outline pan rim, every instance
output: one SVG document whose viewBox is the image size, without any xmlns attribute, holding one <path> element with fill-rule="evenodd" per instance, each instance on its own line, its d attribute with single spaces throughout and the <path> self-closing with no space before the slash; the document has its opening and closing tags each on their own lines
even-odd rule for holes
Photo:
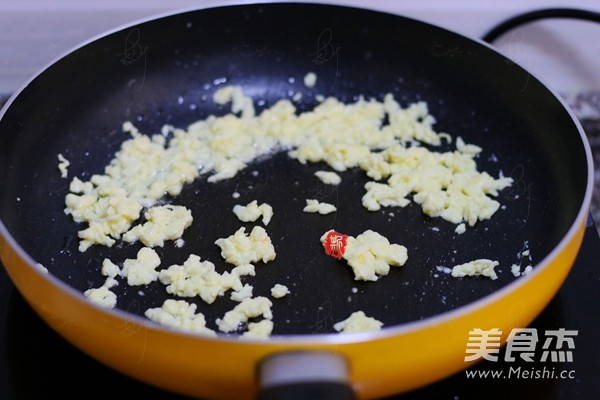
<svg viewBox="0 0 600 400">
<path fill-rule="evenodd" d="M 19 257 L 36 273 L 64 292 L 88 306 L 128 322 L 138 323 L 145 328 L 172 335 L 205 341 L 212 341 L 242 345 L 268 345 L 305 344 L 309 345 L 346 344 L 385 339 L 417 331 L 462 317 L 491 304 L 517 290 L 548 268 L 551 263 L 572 241 L 577 234 L 580 226 L 588 219 L 594 183 L 594 170 L 591 148 L 583 127 L 563 98 L 558 95 L 554 89 L 517 62 L 511 61 L 535 78 L 562 106 L 578 131 L 586 158 L 587 178 L 585 193 L 578 212 L 567 232 L 549 254 L 537 263 L 529 275 L 515 280 L 487 295 L 467 304 L 436 315 L 405 323 L 383 327 L 381 331 L 363 332 L 347 334 L 331 333 L 290 334 L 272 335 L 267 340 L 242 337 L 238 335 L 226 335 L 219 333 L 214 337 L 164 327 L 150 320 L 120 309 L 108 309 L 89 301 L 82 293 L 53 275 L 42 271 L 39 264 L 16 242 L 0 218 L 0 235 Z M 241 1 L 221 1 L 201 6 L 185 7 L 151 16 L 144 17 L 108 30 L 78 44 L 52 60 L 34 74 L 11 95 L 0 111 L 0 121 L 20 94 L 45 71 L 72 53 L 111 34 L 149 22 L 185 13 L 223 7 L 281 4 L 337 7 L 347 9 L 361 10 L 389 15 L 415 21 L 478 43 L 504 58 L 509 58 L 490 44 L 480 39 L 470 36 L 414 18 L 377 9 L 322 1 L 283 1 L 271 2 L 263 0 L 247 2 Z"/>
</svg>

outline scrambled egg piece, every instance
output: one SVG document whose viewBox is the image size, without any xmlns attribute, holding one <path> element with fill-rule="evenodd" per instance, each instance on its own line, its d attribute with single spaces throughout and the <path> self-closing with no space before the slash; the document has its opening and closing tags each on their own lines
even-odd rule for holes
<svg viewBox="0 0 600 400">
<path fill-rule="evenodd" d="M 210 336 L 216 336 L 216 332 L 206 327 L 206 321 L 203 313 L 195 313 L 197 307 L 195 304 L 180 300 L 167 299 L 160 308 L 151 308 L 145 311 L 145 316 L 151 320 L 162 325 L 176 329 L 200 334 Z"/>
<path fill-rule="evenodd" d="M 521 265 L 517 264 L 513 264 L 512 266 L 511 264 L 511 273 L 516 277 L 524 276 L 529 274 L 533 269 L 532 265 L 527 265 L 522 271 L 521 269 Z"/>
<path fill-rule="evenodd" d="M 293 103 L 284 98 L 257 115 L 250 97 L 243 94 L 241 86 L 224 86 L 214 93 L 213 100 L 218 104 L 231 103 L 233 113 L 222 116 L 211 116 L 195 122 L 184 129 L 165 126 L 159 135 L 142 135 L 129 120 L 123 124 L 123 130 L 131 134 L 102 174 L 93 175 L 87 183 L 74 179 L 65 200 L 65 210 L 76 222 L 89 224 L 87 228 L 80 231 L 80 252 L 95 244 L 112 247 L 139 217 L 142 209 L 149 207 L 166 195 L 177 197 L 184 185 L 207 173 L 209 182 L 217 182 L 234 176 L 258 157 L 283 149 L 288 151 L 288 155 L 301 163 L 324 162 L 336 172 L 361 167 L 373 181 L 367 183 L 363 206 L 373 211 L 390 206 L 402 207 L 410 203 L 409 196 L 431 217 L 440 217 L 456 224 L 466 222 L 471 226 L 479 220 L 490 218 L 500 206 L 492 197 L 513 182 L 510 178 L 494 178 L 477 170 L 474 158 L 481 149 L 458 138 L 455 152 L 437 153 L 409 144 L 419 142 L 435 147 L 452 137 L 446 133 L 437 133 L 433 128 L 436 119 L 429 114 L 426 102 L 414 103 L 403 109 L 390 93 L 380 101 L 359 97 L 355 103 L 345 104 L 333 97 L 323 98 L 321 103 L 311 111 L 298 113 Z"/>
<path fill-rule="evenodd" d="M 37 263 L 34 265 L 37 270 L 45 274 L 48 274 L 49 272 L 47 268 L 42 264 L 41 263 Z"/>
<path fill-rule="evenodd" d="M 362 205 L 370 211 L 377 211 L 382 207 L 404 207 L 411 202 L 406 198 L 409 193 L 406 188 L 400 187 L 393 187 L 387 184 L 372 181 L 365 184 L 366 193 L 362 198 Z"/>
<path fill-rule="evenodd" d="M 422 147 L 407 147 L 395 145 L 386 149 L 363 164 L 369 176 L 388 178 L 386 183 L 369 182 L 365 185 L 366 193 L 363 197 L 363 206 L 371 211 L 378 211 L 381 207 L 394 206 L 404 207 L 411 202 L 406 197 L 413 192 L 413 200 L 420 205 L 425 214 L 432 217 L 440 217 L 455 224 L 466 222 L 471 227 L 478 221 L 490 218 L 499 208 L 500 204 L 489 196 L 497 196 L 499 191 L 511 185 L 512 178 L 501 178 L 495 179 L 485 172 L 479 172 L 473 159 L 473 151 L 464 152 L 467 145 L 463 145 L 463 152 L 458 151 L 442 153 L 430 151 Z"/>
<path fill-rule="evenodd" d="M 306 205 L 303 210 L 304 212 L 311 213 L 318 213 L 324 215 L 332 213 L 338 209 L 334 205 L 313 199 L 306 199 Z"/>
<path fill-rule="evenodd" d="M 454 266 L 452 269 L 451 275 L 454 277 L 477 276 L 480 275 L 488 277 L 493 280 L 497 279 L 497 275 L 494 269 L 500 262 L 487 259 L 478 259 L 466 263 Z"/>
<path fill-rule="evenodd" d="M 98 288 L 92 288 L 85 291 L 84 294 L 86 298 L 95 303 L 107 308 L 115 308 L 117 301 L 117 295 L 109 289 L 111 289 L 119 284 L 115 278 L 121 274 L 121 269 L 108 259 L 105 259 L 102 264 L 101 272 L 103 276 L 107 277 L 104 284 Z"/>
<path fill-rule="evenodd" d="M 132 223 L 139 218 L 143 206 L 128 197 L 123 189 L 105 187 L 101 190 L 91 182 L 83 182 L 75 177 L 70 185 L 71 193 L 67 194 L 65 201 L 67 206 L 65 213 L 70 214 L 76 222 L 88 222 L 88 227 L 78 232 L 79 240 L 79 251 L 84 251 L 94 244 L 100 244 L 110 247 L 115 243 L 115 239 L 120 238 L 121 234 L 129 229 Z M 100 179 L 92 178 L 92 182 Z"/>
<path fill-rule="evenodd" d="M 122 129 L 132 135 L 131 139 L 124 141 L 110 164 L 105 167 L 104 174 L 95 174 L 86 183 L 75 177 L 71 182 L 70 192 L 65 199 L 65 213 L 72 215 L 75 222 L 88 224 L 88 228 L 81 230 L 78 234 L 80 241 L 79 250 L 83 252 L 94 244 L 112 246 L 131 226 L 139 218 L 143 207 L 150 207 L 159 199 L 166 195 L 177 196 L 185 183 L 190 183 L 199 176 L 197 164 L 198 158 L 194 150 L 186 147 L 189 143 L 181 143 L 176 132 L 168 144 L 164 134 L 149 136 L 140 134 L 131 123 L 125 122 Z"/>
<path fill-rule="evenodd" d="M 84 294 L 89 300 L 97 304 L 107 308 L 115 308 L 117 301 L 117 295 L 110 290 L 110 285 L 104 285 L 98 288 L 92 288 L 85 291 Z"/>
<path fill-rule="evenodd" d="M 226 238 L 220 238 L 214 243 L 221 248 L 221 256 L 229 263 L 237 266 L 261 261 L 265 263 L 274 260 L 276 256 L 275 250 L 270 238 L 265 230 L 261 226 L 255 226 L 252 230 L 249 235 L 246 235 L 244 227 L 240 228 L 232 235 Z"/>
<path fill-rule="evenodd" d="M 222 319 L 217 320 L 218 329 L 223 332 L 230 332 L 238 330 L 242 324 L 245 324 L 251 318 L 255 318 L 261 316 L 267 320 L 271 320 L 273 316 L 271 310 L 272 303 L 267 297 L 257 297 L 255 298 L 249 298 L 245 299 L 231 310 L 225 313 Z"/>
<path fill-rule="evenodd" d="M 184 183 L 190 182 L 198 176 L 196 167 L 185 166 L 182 160 L 186 157 L 184 152 L 165 150 L 164 145 L 165 138 L 159 135 L 149 137 L 132 130 L 134 137 L 124 142 L 116 156 L 106 168 L 104 175 L 93 175 L 88 183 L 75 178 L 71 181 L 70 192 L 66 197 L 66 213 L 71 214 L 76 222 L 87 222 L 88 228 L 79 232 L 80 242 L 80 251 L 84 251 L 94 244 L 110 246 L 140 217 L 141 210 L 166 194 L 178 195 Z"/>
<path fill-rule="evenodd" d="M 335 324 L 334 327 L 335 330 L 341 333 L 350 333 L 359 332 L 376 331 L 381 330 L 383 323 L 379 321 L 374 318 L 366 316 L 366 314 L 362 311 L 358 311 L 352 313 L 348 318 L 342 321 Z"/>
<path fill-rule="evenodd" d="M 157 253 L 152 248 L 144 247 L 138 251 L 136 259 L 126 259 L 123 264 L 123 267 L 121 271 L 122 276 L 127 278 L 128 285 L 133 286 L 147 285 L 159 279 L 159 272 L 155 269 L 160 265 L 161 261 Z"/>
<path fill-rule="evenodd" d="M 62 179 L 63 178 L 67 178 L 68 176 L 68 168 L 70 165 L 70 161 L 66 159 L 63 155 L 59 153 L 57 157 L 59 161 L 58 168 L 61 174 Z"/>
<path fill-rule="evenodd" d="M 231 102 L 232 105 L 231 109 L 233 113 L 241 113 L 241 118 L 249 118 L 254 117 L 255 111 L 252 98 L 248 96 L 245 96 L 241 87 L 242 86 L 225 86 L 215 92 L 213 96 L 214 103 L 223 105 Z"/>
<path fill-rule="evenodd" d="M 517 255 L 520 260 L 518 264 L 513 264 L 511 267 L 511 271 L 514 276 L 518 277 L 527 275 L 533 271 L 531 252 L 529 248 L 529 243 L 526 241 L 524 244 L 524 249 Z M 522 265 L 526 265 L 524 269 L 522 269 Z"/>
<path fill-rule="evenodd" d="M 289 289 L 287 286 L 280 284 L 275 284 L 271 289 L 271 296 L 275 298 L 281 298 L 285 296 L 290 293 Z"/>
<path fill-rule="evenodd" d="M 106 276 L 113 279 L 120 275 L 121 275 L 121 271 L 119 267 L 110 260 L 111 259 L 106 258 L 105 260 L 104 258 L 101 268 L 101 272 L 103 276 Z"/>
<path fill-rule="evenodd" d="M 317 171 L 316 173 L 315 171 L 315 176 L 319 178 L 324 184 L 337 185 L 341 184 L 341 178 L 337 173 L 329 171 Z"/>
<path fill-rule="evenodd" d="M 380 277 L 388 274 L 391 266 L 402 266 L 406 263 L 408 256 L 406 247 L 396 244 L 391 244 L 388 239 L 376 232 L 371 230 L 367 230 L 356 237 L 348 236 L 347 244 L 343 255 L 342 256 L 352 268 L 355 275 L 355 280 L 373 281 L 377 281 Z M 323 244 L 330 230 L 321 237 L 321 241 Z"/>
<path fill-rule="evenodd" d="M 471 144 L 466 144 L 462 138 L 461 137 L 457 137 L 456 142 L 456 149 L 461 153 L 469 155 L 474 155 L 479 154 L 482 150 L 482 148 L 478 146 Z"/>
<path fill-rule="evenodd" d="M 245 222 L 253 222 L 262 216 L 262 221 L 265 226 L 268 225 L 273 215 L 273 209 L 269 204 L 265 203 L 258 205 L 258 202 L 255 200 L 244 206 L 238 204 L 234 206 L 233 211 L 240 221 Z"/>
<path fill-rule="evenodd" d="M 258 322 L 253 322 L 249 323 L 247 331 L 243 332 L 242 337 L 245 338 L 253 338 L 264 339 L 268 338 L 271 334 L 274 326 L 273 321 L 268 319 L 264 319 Z"/>
<path fill-rule="evenodd" d="M 516 277 L 522 276 L 521 275 L 521 266 L 518 264 L 512 264 L 511 267 L 511 273 Z"/>
<path fill-rule="evenodd" d="M 192 254 L 188 258 L 182 265 L 173 265 L 159 272 L 159 279 L 161 283 L 167 285 L 166 289 L 168 293 L 183 297 L 191 297 L 200 296 L 207 304 L 212 304 L 218 296 L 222 296 L 227 290 L 242 291 L 244 287 L 241 281 L 241 277 L 248 275 L 255 276 L 255 270 L 254 266 L 250 264 L 237 266 L 230 272 L 224 272 L 222 275 L 215 271 L 215 265 L 209 261 L 201 261 L 199 256 Z"/>
<path fill-rule="evenodd" d="M 176 240 L 181 238 L 185 229 L 191 225 L 193 218 L 190 210 L 182 206 L 168 205 L 156 206 L 151 208 L 145 213 L 146 223 L 135 226 L 124 234 L 122 239 L 127 242 L 133 242 L 140 240 L 145 246 L 152 247 L 163 247 L 165 240 Z"/>
<path fill-rule="evenodd" d="M 314 72 L 310 72 L 306 74 L 303 79 L 303 82 L 306 87 L 311 88 L 315 86 L 317 80 L 317 76 Z"/>
<path fill-rule="evenodd" d="M 230 295 L 231 300 L 239 302 L 243 301 L 244 299 L 251 298 L 253 295 L 253 286 L 249 285 L 250 284 L 245 284 L 241 289 L 236 291 L 232 292 L 231 297 Z"/>
</svg>

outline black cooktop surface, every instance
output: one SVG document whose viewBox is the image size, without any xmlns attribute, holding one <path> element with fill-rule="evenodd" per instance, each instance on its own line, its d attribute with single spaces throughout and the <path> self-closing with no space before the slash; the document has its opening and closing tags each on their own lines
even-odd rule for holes
<svg viewBox="0 0 600 400">
<path fill-rule="evenodd" d="M 477 375 L 469 377 L 465 371 L 430 386 L 393 398 L 407 400 L 419 399 L 452 400 L 481 399 L 560 399 L 569 400 L 598 398 L 600 387 L 600 322 L 596 308 L 600 305 L 600 237 L 590 217 L 581 251 L 568 277 L 559 292 L 539 317 L 528 327 L 536 331 L 540 339 L 532 362 L 523 361 L 517 356 L 513 362 L 505 361 L 505 349 L 501 350 L 496 361 L 484 360 L 468 371 Z M 176 400 L 185 398 L 134 380 L 107 367 L 84 354 L 50 329 L 33 311 L 13 287 L 3 268 L 0 271 L 0 400 L 33 399 L 71 399 L 94 394 L 98 397 L 112 398 L 117 393 L 135 393 L 135 398 Z M 564 346 L 562 350 L 569 350 L 573 361 L 553 361 L 550 356 L 542 362 L 544 334 L 563 329 L 577 332 L 570 346 Z M 499 378 L 492 374 L 503 374 Z"/>
</svg>

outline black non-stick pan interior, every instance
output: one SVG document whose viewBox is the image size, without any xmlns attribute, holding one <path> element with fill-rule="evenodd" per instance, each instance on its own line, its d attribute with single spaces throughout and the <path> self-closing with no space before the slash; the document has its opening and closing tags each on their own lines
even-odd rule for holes
<svg viewBox="0 0 600 400">
<path fill-rule="evenodd" d="M 573 121 L 560 102 L 535 77 L 481 43 L 417 21 L 366 10 L 311 4 L 267 4 L 211 8 L 164 17 L 119 30 L 82 46 L 42 72 L 11 103 L 0 122 L 1 142 L 0 151 L 1 219 L 21 247 L 50 272 L 82 292 L 105 282 L 99 268 L 105 257 L 118 264 L 137 253 L 140 244 L 119 244 L 112 248 L 95 246 L 83 253 L 78 251 L 77 231 L 83 228 L 62 211 L 70 180 L 76 176 L 86 180 L 102 171 L 128 135 L 120 130 L 123 121 L 132 121 L 143 133 L 156 134 L 165 123 L 182 128 L 211 114 L 222 115 L 231 111 L 212 102 L 213 91 L 228 84 L 241 85 L 260 110 L 301 91 L 298 112 L 308 111 L 317 104 L 317 95 L 334 96 L 346 102 L 355 102 L 359 95 L 380 100 L 389 92 L 404 106 L 423 99 L 437 120 L 435 129 L 484 148 L 477 160 L 480 171 L 514 177 L 515 183 L 497 196 L 503 207 L 494 216 L 459 235 L 454 232 L 455 226 L 441 219 L 426 217 L 417 204 L 371 212 L 360 205 L 367 177 L 360 169 L 343 172 L 340 186 L 323 185 L 313 174 L 325 164 L 302 165 L 282 152 L 253 163 L 230 180 L 208 184 L 205 176 L 188 186 L 172 202 L 190 207 L 195 221 L 184 233 L 185 246 L 178 248 L 171 242 L 157 249 L 164 267 L 182 263 L 191 252 L 214 263 L 219 271 L 229 270 L 214 242 L 249 224 L 241 223 L 231 211 L 234 205 L 255 201 L 271 203 L 275 214 L 267 229 L 278 254 L 274 262 L 256 265 L 256 276 L 243 279 L 255 287 L 254 294 L 267 296 L 274 283 L 287 284 L 292 294 L 274 302 L 274 334 L 333 332 L 333 324 L 359 309 L 391 326 L 430 317 L 475 301 L 518 279 L 510 272 L 510 265 L 530 262 L 518 254 L 529 248 L 533 265 L 547 256 L 566 234 L 582 204 L 587 177 L 583 143 Z M 329 229 L 355 236 L 370 228 L 408 248 L 408 263 L 375 282 L 357 282 L 344 262 L 326 255 L 318 238 Z M 119 308 L 141 315 L 146 308 L 159 306 L 167 296 L 164 286 L 157 282 L 145 287 L 117 286 Z M 499 260 L 498 280 L 476 277 L 456 279 L 438 269 L 480 258 Z M 196 301 L 212 329 L 215 320 L 235 304 L 226 295 L 211 305 Z M 307 197 L 336 204 L 338 213 L 325 216 L 302 212 Z M 70 160 L 69 179 L 62 179 L 56 165 L 58 152 Z M 318 78 L 315 88 L 305 88 L 302 77 L 312 70 Z"/>
</svg>

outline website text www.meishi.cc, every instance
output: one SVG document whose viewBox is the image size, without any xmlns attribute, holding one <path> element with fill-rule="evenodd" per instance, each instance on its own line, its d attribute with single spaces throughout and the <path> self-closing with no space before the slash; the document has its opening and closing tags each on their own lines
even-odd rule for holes
<svg viewBox="0 0 600 400">
<path fill-rule="evenodd" d="M 550 368 L 546 367 L 526 368 L 522 366 L 515 367 L 511 366 L 508 370 L 497 369 L 483 370 L 466 370 L 465 372 L 467 379 L 549 379 L 576 379 L 576 371 L 573 369 L 566 369 Z"/>
</svg>

